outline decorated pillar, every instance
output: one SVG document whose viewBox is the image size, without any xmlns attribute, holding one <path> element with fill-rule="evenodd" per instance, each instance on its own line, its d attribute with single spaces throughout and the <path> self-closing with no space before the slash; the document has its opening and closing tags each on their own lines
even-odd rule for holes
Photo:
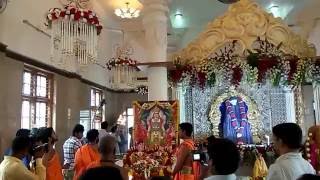
<svg viewBox="0 0 320 180">
<path fill-rule="evenodd" d="M 289 89 L 285 89 L 286 103 L 287 120 L 287 122 L 294 122 L 294 123 L 296 122 L 295 109 L 295 99 L 294 94 L 292 90 L 288 88 Z"/>
<path fill-rule="evenodd" d="M 315 84 L 316 83 L 313 83 L 313 87 L 314 103 L 315 116 L 316 120 L 316 125 L 320 125 L 320 86 Z"/>
<path fill-rule="evenodd" d="M 167 61 L 167 25 L 169 8 L 168 7 L 169 0 L 140 0 L 144 6 L 144 12 L 143 23 L 145 31 L 146 44 L 145 45 L 146 55 L 149 62 L 163 62 Z M 168 91 L 167 72 L 167 68 L 162 66 L 155 66 L 148 67 L 148 100 L 152 101 L 155 100 L 168 100 Z"/>
</svg>

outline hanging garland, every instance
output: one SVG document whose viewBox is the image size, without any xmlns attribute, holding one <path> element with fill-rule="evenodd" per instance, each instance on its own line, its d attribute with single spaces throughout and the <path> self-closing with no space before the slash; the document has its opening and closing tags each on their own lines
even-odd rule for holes
<svg viewBox="0 0 320 180">
<path fill-rule="evenodd" d="M 123 66 L 128 66 L 137 68 L 137 62 L 136 60 L 132 60 L 132 59 L 128 57 L 124 57 L 124 58 L 119 57 L 117 58 L 113 58 L 109 60 L 106 64 L 107 69 L 110 70 L 114 67 Z"/>
<path fill-rule="evenodd" d="M 320 83 L 320 61 L 309 58 L 301 58 L 282 52 L 281 49 L 282 43 L 274 45 L 266 39 L 263 40 L 259 38 L 257 40 L 257 48 L 245 52 L 243 57 L 235 53 L 237 41 L 233 41 L 230 45 L 221 50 L 213 57 L 202 60 L 199 64 L 192 64 L 183 65 L 179 62 L 183 61 L 178 57 L 175 61 L 176 69 L 169 72 L 169 78 L 173 84 L 181 83 L 185 83 L 193 87 L 198 86 L 201 88 L 214 86 L 218 75 L 222 76 L 223 82 L 229 81 L 232 85 L 237 86 L 244 81 L 250 84 L 254 84 L 258 83 L 263 84 L 269 80 L 274 86 L 284 86 L 295 87 L 303 84 L 306 82 L 313 82 Z"/>
<path fill-rule="evenodd" d="M 76 21 L 80 21 L 96 26 L 98 36 L 100 34 L 102 29 L 102 25 L 101 25 L 98 17 L 93 11 L 89 10 L 78 9 L 78 8 L 71 6 L 67 6 L 63 9 L 57 8 L 50 8 L 46 16 L 48 26 L 51 26 L 52 22 L 59 19 L 66 19 Z"/>
<path fill-rule="evenodd" d="M 233 110 L 232 105 L 230 101 L 231 100 L 226 100 L 226 106 L 227 114 L 229 114 L 231 119 L 231 124 L 232 126 L 236 131 L 239 135 L 238 139 L 240 139 L 242 136 L 244 127 L 247 125 L 247 114 L 245 109 L 245 105 L 242 99 L 243 98 L 238 97 L 237 100 L 239 107 L 241 119 L 240 124 L 238 121 L 235 112 Z"/>
</svg>

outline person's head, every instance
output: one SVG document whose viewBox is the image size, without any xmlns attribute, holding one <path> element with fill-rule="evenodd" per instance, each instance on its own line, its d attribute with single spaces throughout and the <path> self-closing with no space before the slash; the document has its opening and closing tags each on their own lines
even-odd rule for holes
<svg viewBox="0 0 320 180">
<path fill-rule="evenodd" d="M 108 128 L 108 122 L 107 121 L 103 121 L 101 124 L 101 129 L 107 130 Z"/>
<path fill-rule="evenodd" d="M 47 144 L 52 145 L 59 140 L 58 139 L 58 138 L 55 132 L 52 127 L 43 127 L 41 128 L 40 128 L 38 132 L 38 136 L 42 143 L 49 143 Z"/>
<path fill-rule="evenodd" d="M 92 129 L 88 131 L 86 137 L 87 139 L 90 144 L 97 144 L 99 141 L 99 131 L 95 129 Z"/>
<path fill-rule="evenodd" d="M 120 170 L 118 168 L 114 167 L 100 166 L 102 167 L 98 167 L 89 169 L 83 173 L 79 179 L 80 180 L 103 180 L 108 179 L 116 180 L 120 180 L 124 179 L 122 178 Z"/>
<path fill-rule="evenodd" d="M 16 136 L 12 142 L 12 147 L 11 145 L 12 150 L 12 154 L 18 156 L 22 157 L 21 158 L 27 155 L 28 155 L 29 151 L 31 147 L 31 139 L 29 137 L 23 136 Z"/>
<path fill-rule="evenodd" d="M 305 174 L 301 176 L 298 180 L 319 180 L 320 178 L 320 176 L 312 174 Z"/>
<path fill-rule="evenodd" d="M 188 138 L 190 138 L 192 134 L 193 130 L 193 128 L 192 124 L 188 123 L 182 123 L 180 124 L 179 125 L 179 138 L 183 139 Z"/>
<path fill-rule="evenodd" d="M 279 155 L 282 155 L 286 153 L 294 151 L 298 151 L 302 146 L 302 131 L 300 127 L 297 124 L 293 123 L 285 123 L 274 126 L 272 130 L 273 134 L 273 141 L 275 149 Z"/>
<path fill-rule="evenodd" d="M 208 148 L 208 152 L 212 166 L 212 173 L 216 175 L 226 175 L 235 173 L 239 166 L 240 158 L 240 154 L 238 150 L 236 145 L 231 141 L 227 139 L 215 139 L 214 142 L 210 143 Z"/>
<path fill-rule="evenodd" d="M 117 131 L 118 127 L 116 124 L 115 126 L 114 126 L 111 128 L 111 132 L 114 133 Z"/>
<path fill-rule="evenodd" d="M 20 136 L 29 137 L 30 135 L 30 130 L 28 129 L 20 129 L 16 132 L 16 136 Z"/>
<path fill-rule="evenodd" d="M 73 127 L 72 135 L 77 138 L 80 139 L 83 137 L 84 127 L 84 126 L 80 124 L 76 124 L 74 128 Z"/>
<path fill-rule="evenodd" d="M 112 135 L 108 135 L 103 137 L 102 137 L 99 142 L 99 148 L 98 146 L 99 151 L 102 156 L 107 156 L 114 155 L 116 147 L 116 142 L 117 144 L 115 137 L 111 136 Z"/>
</svg>

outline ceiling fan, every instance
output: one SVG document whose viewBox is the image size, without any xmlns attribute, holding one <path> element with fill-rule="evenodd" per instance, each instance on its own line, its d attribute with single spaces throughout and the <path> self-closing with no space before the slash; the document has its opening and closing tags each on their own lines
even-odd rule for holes
<svg viewBox="0 0 320 180">
<path fill-rule="evenodd" d="M 231 4 L 236 2 L 240 0 L 217 0 L 220 1 L 222 3 L 227 4 Z"/>
</svg>

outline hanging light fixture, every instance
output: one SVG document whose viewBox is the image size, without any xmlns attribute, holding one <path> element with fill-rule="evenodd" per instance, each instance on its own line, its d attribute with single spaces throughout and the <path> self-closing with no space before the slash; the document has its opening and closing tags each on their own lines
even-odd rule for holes
<svg viewBox="0 0 320 180">
<path fill-rule="evenodd" d="M 119 8 L 115 9 L 114 14 L 124 19 L 128 19 L 135 18 L 139 17 L 140 13 L 140 10 L 134 8 L 130 8 L 129 6 L 129 2 L 126 2 L 126 7 L 123 8 Z"/>
<path fill-rule="evenodd" d="M 106 66 L 109 71 L 110 72 L 108 76 L 109 78 L 109 83 L 112 89 L 134 89 L 136 85 L 136 80 L 138 69 L 137 65 L 137 61 L 134 60 L 129 57 L 133 54 L 133 48 L 128 46 L 121 46 L 117 45 L 115 49 L 116 51 L 116 55 L 115 57 L 110 59 L 106 64 Z"/>
<path fill-rule="evenodd" d="M 51 58 L 56 60 L 57 64 L 62 66 L 66 64 L 66 61 L 75 61 L 82 65 L 86 65 L 90 62 L 96 62 L 97 56 L 98 35 L 101 33 L 102 27 L 97 16 L 93 11 L 89 10 L 84 10 L 73 5 L 68 5 L 64 9 L 56 8 L 51 8 L 47 14 L 47 22 L 48 26 L 52 29 L 51 40 Z"/>
</svg>

